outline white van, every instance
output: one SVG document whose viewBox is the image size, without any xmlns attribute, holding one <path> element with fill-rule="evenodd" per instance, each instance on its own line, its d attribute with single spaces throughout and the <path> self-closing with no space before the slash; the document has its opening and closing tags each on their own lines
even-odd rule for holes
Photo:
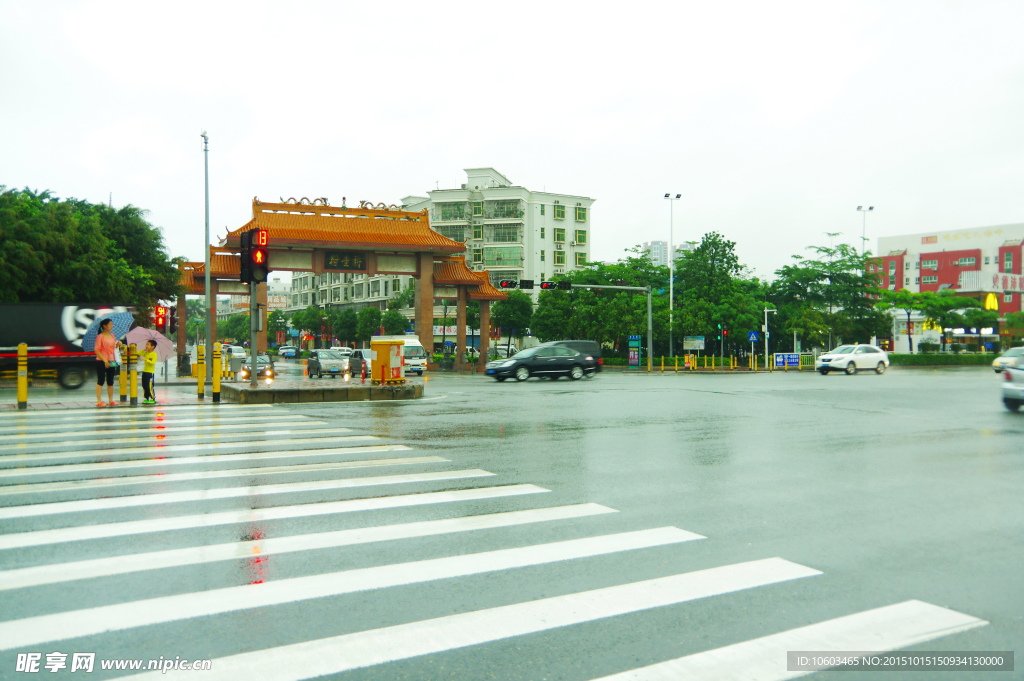
<svg viewBox="0 0 1024 681">
<path fill-rule="evenodd" d="M 404 345 L 405 367 L 406 373 L 415 373 L 422 377 L 426 369 L 427 356 L 424 348 L 416 336 L 412 335 L 394 335 L 392 336 L 374 336 L 372 340 L 399 340 L 404 341 Z"/>
</svg>

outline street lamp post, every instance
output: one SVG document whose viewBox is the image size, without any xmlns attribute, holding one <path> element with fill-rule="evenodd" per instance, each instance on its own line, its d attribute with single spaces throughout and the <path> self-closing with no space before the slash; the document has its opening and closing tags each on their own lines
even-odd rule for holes
<svg viewBox="0 0 1024 681">
<path fill-rule="evenodd" d="M 674 252 L 673 241 L 674 237 L 673 232 L 673 202 L 681 198 L 681 194 L 676 194 L 674 198 L 669 193 L 665 193 L 664 198 L 670 201 L 670 237 L 668 247 L 668 260 L 670 271 L 670 276 L 669 280 L 670 288 L 669 311 L 670 315 L 669 336 L 669 356 L 674 358 L 673 323 L 674 283 Z"/>
<path fill-rule="evenodd" d="M 770 370 L 769 359 L 769 341 L 768 320 L 768 313 L 777 313 L 777 310 L 764 308 L 764 325 L 763 329 L 764 335 L 765 369 L 766 371 Z"/>
<path fill-rule="evenodd" d="M 210 251 L 209 246 L 210 242 L 209 197 L 208 148 L 208 134 L 204 131 L 200 134 L 203 140 L 205 187 L 205 230 L 204 253 L 205 275 L 205 305 L 206 313 L 205 334 L 207 377 L 212 377 L 212 346 L 210 340 L 212 336 L 212 323 L 211 311 L 212 305 L 211 292 Z"/>
<path fill-rule="evenodd" d="M 867 213 L 873 211 L 874 207 L 872 206 L 865 207 L 863 206 L 858 206 L 856 211 L 862 212 L 863 217 L 862 224 L 862 257 L 865 253 L 866 235 L 866 221 Z"/>
</svg>

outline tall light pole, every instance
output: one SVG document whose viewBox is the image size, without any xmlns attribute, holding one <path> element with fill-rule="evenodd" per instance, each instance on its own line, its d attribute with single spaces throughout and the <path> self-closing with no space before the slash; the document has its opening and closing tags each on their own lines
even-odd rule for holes
<svg viewBox="0 0 1024 681">
<path fill-rule="evenodd" d="M 210 254 L 209 185 L 208 158 L 208 135 L 205 130 L 201 134 L 203 141 L 205 184 L 205 230 L 204 253 L 205 275 L 205 311 L 206 315 L 205 334 L 207 377 L 212 376 L 212 346 L 211 342 L 212 332 L 212 324 L 211 311 L 212 307 L 211 290 Z"/>
<path fill-rule="evenodd" d="M 863 206 L 858 206 L 856 211 L 862 212 L 863 216 L 862 225 L 862 258 L 865 252 L 866 234 L 866 221 L 867 213 L 873 211 L 874 207 L 872 206 L 865 207 Z"/>
<path fill-rule="evenodd" d="M 676 194 L 674 198 L 669 193 L 665 193 L 664 198 L 670 201 L 670 237 L 668 247 L 668 260 L 670 272 L 670 276 L 669 280 L 670 288 L 669 311 L 670 315 L 669 336 L 669 355 L 674 358 L 673 323 L 674 283 L 674 248 L 673 241 L 674 237 L 673 232 L 673 203 L 681 198 L 681 194 Z"/>
<path fill-rule="evenodd" d="M 763 328 L 764 336 L 765 369 L 767 371 L 771 369 L 769 363 L 769 341 L 768 318 L 768 313 L 777 313 L 777 310 L 764 308 L 764 324 Z"/>
</svg>

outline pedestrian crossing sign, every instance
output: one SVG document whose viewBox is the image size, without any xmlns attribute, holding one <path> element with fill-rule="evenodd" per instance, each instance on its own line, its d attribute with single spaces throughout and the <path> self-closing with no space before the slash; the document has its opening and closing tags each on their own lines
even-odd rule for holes
<svg viewBox="0 0 1024 681">
<path fill-rule="evenodd" d="M 748 338 L 749 342 L 757 342 L 759 339 L 759 335 L 757 331 L 750 331 L 748 334 Z"/>
</svg>

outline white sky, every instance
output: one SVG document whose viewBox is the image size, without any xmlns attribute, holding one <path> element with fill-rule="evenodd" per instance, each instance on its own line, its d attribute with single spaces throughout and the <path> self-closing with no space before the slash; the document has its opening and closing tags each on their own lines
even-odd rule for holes
<svg viewBox="0 0 1024 681">
<path fill-rule="evenodd" d="M 5 65 L 1 106 L 0 185 L 52 190 L 59 196 L 142 206 L 164 231 L 170 254 L 202 259 L 203 175 L 200 130 L 211 134 L 211 231 L 218 235 L 249 220 L 252 197 L 327 196 L 332 203 L 387 202 L 464 182 L 463 167 L 493 166 L 521 186 L 595 197 L 591 238 L 595 259 L 612 260 L 640 241 L 669 238 L 666 191 L 684 194 L 675 207 L 675 239 L 692 240 L 712 229 L 737 242 L 741 259 L 762 275 L 770 274 L 806 245 L 827 243 L 830 230 L 859 245 L 862 203 L 876 206 L 867 226 L 869 237 L 1023 221 L 1024 121 L 1024 3 L 982 1 L 569 3 L 244 3 L 0 2 L 0 64 Z"/>
</svg>

